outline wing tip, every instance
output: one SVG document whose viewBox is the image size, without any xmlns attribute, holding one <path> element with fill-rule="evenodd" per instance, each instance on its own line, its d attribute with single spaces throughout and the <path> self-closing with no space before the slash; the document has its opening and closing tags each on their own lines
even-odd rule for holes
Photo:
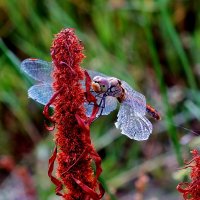
<svg viewBox="0 0 200 200">
<path fill-rule="evenodd" d="M 127 136 L 128 138 L 138 141 L 144 141 L 148 140 L 151 133 L 148 134 L 147 137 L 139 138 L 135 136 L 132 136 L 126 133 L 122 130 L 121 131 L 122 134 Z"/>
<path fill-rule="evenodd" d="M 27 67 L 27 63 L 31 63 L 29 62 L 34 61 L 30 58 L 26 58 L 28 59 L 23 60 L 20 65 L 20 69 L 24 72 L 28 74 Z"/>
<path fill-rule="evenodd" d="M 115 125 L 117 129 L 120 129 L 121 133 L 121 134 L 125 135 L 129 138 L 137 141 L 144 141 L 148 140 L 151 134 L 152 134 L 152 130 L 151 130 L 147 133 L 144 135 L 147 137 L 138 137 L 135 135 L 133 135 L 133 136 L 129 134 L 124 131 L 123 126 L 122 128 L 118 122 L 116 122 Z M 142 136 L 144 134 L 138 134 Z"/>
</svg>

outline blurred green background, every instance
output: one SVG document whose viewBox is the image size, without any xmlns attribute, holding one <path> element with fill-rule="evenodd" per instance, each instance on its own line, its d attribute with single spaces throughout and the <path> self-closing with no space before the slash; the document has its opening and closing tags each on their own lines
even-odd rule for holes
<svg viewBox="0 0 200 200">
<path fill-rule="evenodd" d="M 154 106 L 161 114 L 162 120 L 158 122 L 151 118 L 154 128 L 153 133 L 148 140 L 143 142 L 133 141 L 123 135 L 115 128 L 114 123 L 117 115 L 116 111 L 95 121 L 91 129 L 92 140 L 103 161 L 102 165 L 103 169 L 101 180 L 107 190 L 104 199 L 136 200 L 145 199 L 149 200 L 166 199 L 171 200 L 182 199 L 176 190 L 176 185 L 187 178 L 188 171 L 178 169 L 183 163 L 183 159 L 189 159 L 191 149 L 199 147 L 200 143 L 199 137 L 200 131 L 200 94 L 199 90 L 200 62 L 200 2 L 193 0 L 90 0 L 86 1 L 78 0 L 0 0 L 0 200 L 28 199 L 59 199 L 54 193 L 55 188 L 47 176 L 48 159 L 54 147 L 53 133 L 48 133 L 44 128 L 42 112 L 42 106 L 27 98 L 27 90 L 34 82 L 23 74 L 20 70 L 20 62 L 27 57 L 39 58 L 50 61 L 50 48 L 54 35 L 59 32 L 62 28 L 73 27 L 85 46 L 85 53 L 87 57 L 82 65 L 84 68 L 91 69 L 125 80 L 138 91 L 145 95 L 148 103 Z"/>
</svg>

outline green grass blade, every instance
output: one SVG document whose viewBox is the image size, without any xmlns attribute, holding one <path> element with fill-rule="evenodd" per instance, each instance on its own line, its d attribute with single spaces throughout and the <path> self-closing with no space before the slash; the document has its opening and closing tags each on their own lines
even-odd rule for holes
<svg viewBox="0 0 200 200">
<path fill-rule="evenodd" d="M 174 149 L 176 153 L 177 159 L 180 165 L 181 164 L 183 163 L 181 153 L 181 148 L 177 135 L 176 129 L 173 124 L 174 124 L 173 119 L 173 114 L 168 101 L 167 90 L 167 89 L 164 82 L 162 81 L 164 80 L 160 63 L 157 53 L 153 36 L 151 31 L 151 27 L 149 22 L 148 19 L 150 18 L 146 12 L 143 12 L 144 20 L 144 29 L 148 44 L 149 50 L 153 65 L 155 70 L 156 76 L 158 79 L 159 84 L 162 97 L 163 104 L 165 112 L 165 116 L 166 126 L 167 126 L 169 131 L 168 132 L 173 144 Z"/>
</svg>

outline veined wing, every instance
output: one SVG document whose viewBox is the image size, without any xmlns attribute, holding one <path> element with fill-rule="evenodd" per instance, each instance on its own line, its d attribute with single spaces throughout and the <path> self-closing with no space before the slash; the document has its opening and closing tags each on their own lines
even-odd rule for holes
<svg viewBox="0 0 200 200">
<path fill-rule="evenodd" d="M 122 81 L 122 86 L 125 90 L 125 99 L 122 104 L 124 104 L 128 105 L 133 109 L 136 114 L 141 114 L 139 115 L 144 116 L 146 112 L 146 99 L 144 95 L 138 92 L 133 89 L 132 88 L 129 84 L 124 81 Z"/>
<path fill-rule="evenodd" d="M 126 135 L 127 136 L 132 139 L 139 140 L 137 141 L 147 140 L 152 132 L 152 125 L 151 123 L 146 117 L 139 114 L 134 111 L 130 106 L 125 104 L 121 104 L 120 109 L 118 114 L 118 118 L 116 124 L 115 122 L 115 126 L 119 129 L 121 129 L 122 134 Z"/>
<path fill-rule="evenodd" d="M 105 99 L 105 108 L 103 110 L 102 115 L 108 115 L 109 114 L 117 108 L 117 104 L 118 102 L 116 98 L 111 96 L 107 96 Z"/>
<path fill-rule="evenodd" d="M 38 59 L 31 59 L 31 58 L 24 60 L 21 64 L 21 69 L 27 74 L 34 79 L 38 81 L 42 81 L 44 83 L 32 86 L 28 91 L 28 96 L 34 100 L 44 105 L 46 105 L 49 101 L 53 95 L 53 90 L 51 85 L 53 81 L 51 75 L 53 69 L 52 67 L 52 63 Z M 105 103 L 105 107 L 103 110 L 102 115 L 107 115 L 117 107 L 117 102 L 116 98 L 110 97 L 106 97 Z M 95 76 L 96 76 L 109 77 L 99 72 L 98 72 L 90 70 L 87 70 L 92 80 Z M 93 105 L 91 105 L 85 104 L 85 105 L 88 117 L 92 113 Z M 85 88 L 84 81 L 81 81 L 83 88 L 84 90 Z M 97 102 L 101 102 L 101 98 L 97 98 Z"/>
<path fill-rule="evenodd" d="M 117 108 L 117 99 L 114 97 L 110 96 L 106 96 L 105 99 L 105 105 L 102 104 L 100 108 L 99 106 L 99 110 L 96 116 L 97 118 L 100 114 L 100 113 L 103 115 L 107 115 L 111 113 L 111 112 Z M 86 109 L 86 114 L 89 118 L 91 116 L 93 109 L 94 105 L 92 104 L 85 103 L 84 105 Z M 102 99 L 102 95 L 98 96 L 95 95 L 98 95 L 94 92 L 91 93 L 95 96 L 97 97 L 96 98 L 98 106 L 99 105 Z M 103 109 L 102 113 L 101 113 L 101 109 Z M 103 105 L 103 108 L 102 107 Z"/>
<path fill-rule="evenodd" d="M 28 75 L 34 79 L 38 81 L 46 82 L 48 83 L 52 83 L 52 79 L 51 74 L 53 69 L 52 67 L 52 63 L 50 62 L 44 61 L 39 59 L 35 59 L 29 58 L 27 59 L 25 59 L 21 64 L 21 69 Z M 87 70 L 92 80 L 95 76 L 110 77 L 106 75 L 99 72 L 98 72 L 91 70 Z"/>
<path fill-rule="evenodd" d="M 28 75 L 32 78 L 38 81 L 40 81 L 48 83 L 52 83 L 52 79 L 51 74 L 53 69 L 52 67 L 52 63 L 50 62 L 45 61 L 38 59 L 32 59 L 31 58 L 24 60 L 21 64 L 21 69 Z"/>
<path fill-rule="evenodd" d="M 44 105 L 46 105 L 49 101 L 53 95 L 53 89 L 50 84 L 44 83 L 42 84 L 40 84 L 32 86 L 28 91 L 28 97 Z"/>
</svg>

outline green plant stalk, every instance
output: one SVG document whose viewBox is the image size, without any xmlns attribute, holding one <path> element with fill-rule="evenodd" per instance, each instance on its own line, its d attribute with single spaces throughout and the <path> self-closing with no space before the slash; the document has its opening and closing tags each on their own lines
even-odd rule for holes
<svg viewBox="0 0 200 200">
<path fill-rule="evenodd" d="M 144 29 L 147 40 L 150 53 L 155 71 L 156 75 L 158 79 L 161 93 L 162 97 L 163 104 L 165 107 L 166 116 L 165 117 L 166 125 L 169 131 L 169 135 L 172 141 L 174 149 L 176 153 L 177 161 L 179 162 L 180 166 L 183 162 L 181 154 L 181 147 L 177 137 L 177 133 L 175 128 L 173 125 L 173 115 L 172 111 L 168 102 L 167 89 L 163 81 L 163 77 L 161 67 L 157 53 L 153 37 L 149 23 L 147 14 L 143 11 L 144 21 Z"/>
<path fill-rule="evenodd" d="M 8 49 L 1 38 L 0 39 L 0 48 L 2 51 L 6 56 L 12 63 L 14 66 L 19 67 L 20 63 L 19 59 Z"/>
<path fill-rule="evenodd" d="M 110 199 L 111 200 L 117 200 L 117 198 L 113 195 L 109 189 L 109 187 L 106 183 L 105 179 L 101 176 L 100 175 L 99 180 L 102 184 L 102 185 L 104 188 L 107 194 L 109 195 Z"/>
<path fill-rule="evenodd" d="M 177 32 L 176 31 L 170 19 L 169 14 L 167 7 L 167 2 L 162 0 L 159 0 L 158 3 L 159 3 L 161 20 L 165 25 L 169 36 L 172 42 L 173 45 L 174 43 L 174 48 L 175 48 L 179 57 L 181 63 L 185 72 L 188 82 L 189 86 L 194 90 L 198 89 L 197 88 L 196 82 L 194 78 L 193 73 L 190 66 L 187 56 L 184 50 Z"/>
<path fill-rule="evenodd" d="M 26 84 L 30 84 L 30 79 L 25 76 L 23 76 L 20 70 L 20 61 L 13 52 L 10 51 L 4 43 L 2 39 L 0 37 L 0 49 L 7 58 L 11 63 L 14 67 L 16 74 L 20 76 L 25 82 Z"/>
</svg>

